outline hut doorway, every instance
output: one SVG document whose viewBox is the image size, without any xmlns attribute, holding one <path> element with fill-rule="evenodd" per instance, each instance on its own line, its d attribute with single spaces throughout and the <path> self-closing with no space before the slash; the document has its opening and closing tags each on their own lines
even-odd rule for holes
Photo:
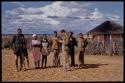
<svg viewBox="0 0 125 83">
<path fill-rule="evenodd" d="M 104 34 L 104 45 L 106 46 L 110 44 L 110 34 Z"/>
<path fill-rule="evenodd" d="M 109 48 L 110 44 L 110 34 L 104 34 L 104 46 L 105 52 L 106 54 L 110 54 L 110 46 Z"/>
</svg>

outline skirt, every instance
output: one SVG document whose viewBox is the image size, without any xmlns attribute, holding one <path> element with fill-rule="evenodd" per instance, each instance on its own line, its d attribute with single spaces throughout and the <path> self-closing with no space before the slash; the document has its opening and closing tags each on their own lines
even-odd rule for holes
<svg viewBox="0 0 125 83">
<path fill-rule="evenodd" d="M 40 54 L 41 56 L 40 48 L 38 47 L 33 47 L 32 50 L 34 61 L 36 62 L 40 61 Z"/>
</svg>

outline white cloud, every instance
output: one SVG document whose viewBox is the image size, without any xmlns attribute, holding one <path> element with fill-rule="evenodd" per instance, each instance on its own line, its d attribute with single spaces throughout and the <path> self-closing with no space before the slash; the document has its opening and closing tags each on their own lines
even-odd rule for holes
<svg viewBox="0 0 125 83">
<path fill-rule="evenodd" d="M 41 13 L 42 15 L 42 12 L 40 8 L 36 8 L 30 7 L 32 8 L 26 8 L 20 7 L 20 10 L 24 12 L 24 14 L 36 14 Z"/>
<path fill-rule="evenodd" d="M 108 14 L 105 16 L 105 19 L 107 19 L 115 21 L 119 21 L 120 19 L 120 17 L 118 15 Z"/>
<path fill-rule="evenodd" d="M 94 11 L 94 13 L 93 11 L 89 17 L 94 20 L 95 20 L 99 19 L 103 17 L 103 14 L 97 9 L 99 8 L 95 8 Z"/>
<path fill-rule="evenodd" d="M 68 30 L 72 30 L 78 32 L 84 32 L 91 29 L 96 26 L 105 21 L 108 20 L 120 21 L 120 17 L 118 15 L 107 13 L 103 13 L 97 8 L 95 8 L 92 12 L 89 10 L 89 6 L 93 5 L 92 4 L 87 2 L 88 3 L 78 2 L 73 2 L 75 1 L 70 2 L 56 1 L 51 4 L 45 6 L 34 8 L 36 7 L 31 7 L 27 8 L 21 7 L 8 11 L 6 11 L 6 14 L 11 16 L 12 17 L 11 21 L 9 21 L 12 26 L 17 25 L 15 26 L 22 25 L 26 28 L 33 27 L 31 28 L 35 30 L 36 28 L 43 27 L 45 27 L 41 29 L 44 31 L 47 29 L 48 30 L 59 30 L 63 28 Z M 15 17 L 21 19 L 16 19 L 15 21 Z"/>
<path fill-rule="evenodd" d="M 66 2 L 58 1 L 57 1 L 51 4 L 52 5 L 48 5 L 46 6 L 41 8 L 41 9 L 44 13 L 45 15 L 50 16 L 56 16 L 63 17 L 68 16 L 71 12 L 74 13 L 72 12 L 76 12 L 79 10 L 76 8 L 69 8 L 61 5 L 65 3 Z"/>
</svg>

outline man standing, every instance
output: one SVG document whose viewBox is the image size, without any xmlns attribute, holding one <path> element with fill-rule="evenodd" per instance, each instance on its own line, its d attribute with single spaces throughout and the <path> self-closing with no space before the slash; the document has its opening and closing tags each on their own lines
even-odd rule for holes
<svg viewBox="0 0 125 83">
<path fill-rule="evenodd" d="M 72 36 L 73 34 L 73 32 L 70 32 L 70 36 L 69 47 L 69 52 L 71 59 L 71 67 L 74 66 L 75 66 L 75 46 L 77 46 L 77 44 L 76 39 Z"/>
<path fill-rule="evenodd" d="M 57 32 L 55 30 L 54 33 L 52 37 L 51 36 L 52 45 L 53 55 L 54 53 L 53 60 L 53 66 L 60 66 L 60 59 L 59 55 L 60 47 L 59 39 L 57 35 Z"/>
<path fill-rule="evenodd" d="M 67 71 L 70 70 L 70 66 L 69 53 L 69 46 L 68 48 L 70 36 L 68 32 L 67 33 L 64 29 L 60 31 L 60 33 L 62 37 L 63 40 L 61 41 L 60 39 L 60 41 L 63 45 L 63 51 L 62 49 L 64 57 L 64 62 L 63 69 Z"/>
<path fill-rule="evenodd" d="M 13 51 L 15 55 L 15 59 L 16 67 L 18 72 L 22 70 L 24 63 L 24 49 L 26 46 L 25 47 L 26 44 L 24 40 L 25 39 L 23 33 L 22 35 L 22 31 L 19 27 L 17 30 L 17 34 L 13 36 L 12 43 L 12 45 Z M 20 58 L 20 68 L 18 67 L 19 63 L 18 64 L 19 60 Z"/>
<path fill-rule="evenodd" d="M 81 33 L 80 32 L 79 37 L 77 41 L 78 49 L 78 57 L 79 61 L 78 59 L 79 64 L 78 62 L 78 68 L 80 68 L 80 63 L 83 67 L 84 63 L 84 55 L 85 49 L 88 43 L 87 42 L 83 37 L 83 34 Z"/>
</svg>

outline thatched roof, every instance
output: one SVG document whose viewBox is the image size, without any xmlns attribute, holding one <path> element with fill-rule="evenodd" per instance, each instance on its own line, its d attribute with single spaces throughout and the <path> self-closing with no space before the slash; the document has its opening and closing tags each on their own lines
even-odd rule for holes
<svg viewBox="0 0 125 83">
<path fill-rule="evenodd" d="M 105 22 L 91 30 L 86 33 L 89 34 L 123 34 L 123 26 L 122 26 L 118 24 L 113 21 L 105 21 Z"/>
</svg>

